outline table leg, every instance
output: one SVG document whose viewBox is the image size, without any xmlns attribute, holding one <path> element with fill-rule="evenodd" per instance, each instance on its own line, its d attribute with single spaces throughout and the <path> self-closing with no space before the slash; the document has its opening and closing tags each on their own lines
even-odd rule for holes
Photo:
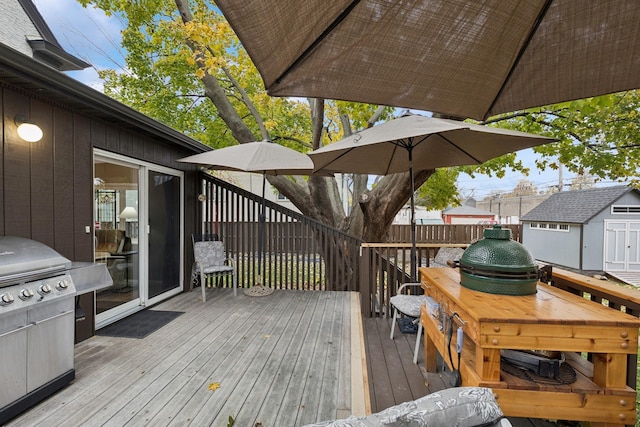
<svg viewBox="0 0 640 427">
<path fill-rule="evenodd" d="M 484 348 L 477 344 L 476 343 L 475 364 L 475 369 L 480 379 L 490 381 L 500 381 L 500 349 L 490 348 Z"/>
<path fill-rule="evenodd" d="M 599 354 L 593 354 L 593 382 L 604 388 L 624 388 L 628 385 L 626 384 L 627 370 L 627 354 L 597 353 Z"/>
<path fill-rule="evenodd" d="M 424 339 L 424 358 L 425 368 L 427 372 L 437 372 L 437 349 L 435 344 L 433 340 L 427 332 L 425 328 Z"/>
</svg>

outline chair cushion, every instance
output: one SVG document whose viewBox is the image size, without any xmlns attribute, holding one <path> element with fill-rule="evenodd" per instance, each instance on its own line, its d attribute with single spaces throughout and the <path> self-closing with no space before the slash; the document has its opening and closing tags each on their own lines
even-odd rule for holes
<svg viewBox="0 0 640 427">
<path fill-rule="evenodd" d="M 422 295 L 408 295 L 402 294 L 400 295 L 396 295 L 390 298 L 390 302 L 392 306 L 396 307 L 400 312 L 406 315 L 413 317 L 420 317 L 420 307 L 426 303 L 426 296 Z"/>
<path fill-rule="evenodd" d="M 499 422 L 503 415 L 491 389 L 482 387 L 458 387 L 435 392 L 414 401 L 406 402 L 392 407 L 375 414 L 363 417 L 356 417 L 352 416 L 343 420 L 328 421 L 310 425 L 305 427 L 427 427 L 437 426 L 468 427 L 484 426 Z M 504 425 L 511 425 L 507 421 Z"/>
<path fill-rule="evenodd" d="M 430 267 L 448 267 L 447 261 L 454 261 L 459 260 L 464 252 L 464 248 L 450 248 L 444 247 L 439 249 L 432 263 L 430 263 Z"/>
<path fill-rule="evenodd" d="M 207 267 L 212 266 L 225 266 L 225 260 L 224 243 L 221 241 L 202 241 L 194 243 L 194 258 L 198 263 Z"/>
<path fill-rule="evenodd" d="M 232 272 L 234 267 L 230 266 L 222 265 L 220 266 L 206 266 L 203 270 L 205 274 L 209 274 L 223 272 Z"/>
</svg>

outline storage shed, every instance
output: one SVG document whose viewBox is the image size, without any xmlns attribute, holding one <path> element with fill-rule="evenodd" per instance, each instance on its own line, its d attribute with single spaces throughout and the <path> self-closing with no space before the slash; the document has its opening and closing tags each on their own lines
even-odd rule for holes
<svg viewBox="0 0 640 427">
<path fill-rule="evenodd" d="M 627 186 L 612 186 L 585 190 L 556 193 L 522 217 L 523 229 L 522 243 L 538 260 L 562 266 L 581 270 L 607 272 L 640 272 L 640 191 Z"/>
</svg>

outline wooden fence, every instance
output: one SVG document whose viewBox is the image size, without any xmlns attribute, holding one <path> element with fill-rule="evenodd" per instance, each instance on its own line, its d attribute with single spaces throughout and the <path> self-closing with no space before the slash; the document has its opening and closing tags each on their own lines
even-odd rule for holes
<svg viewBox="0 0 640 427">
<path fill-rule="evenodd" d="M 489 225 L 469 224 L 426 224 L 426 225 L 416 225 L 416 241 L 419 243 L 428 243 L 433 244 L 437 243 L 454 244 L 468 244 L 483 237 L 483 229 L 493 227 Z M 411 242 L 411 229 L 410 225 L 392 225 L 388 235 L 387 243 L 402 243 Z M 521 243 L 522 227 L 520 224 L 514 225 L 509 225 L 500 225 L 504 228 L 509 228 L 512 232 L 512 239 Z"/>
</svg>

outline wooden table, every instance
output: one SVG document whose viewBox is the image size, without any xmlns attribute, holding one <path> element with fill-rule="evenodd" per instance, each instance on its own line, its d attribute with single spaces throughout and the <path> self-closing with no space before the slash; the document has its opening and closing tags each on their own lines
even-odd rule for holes
<svg viewBox="0 0 640 427">
<path fill-rule="evenodd" d="M 626 384 L 628 354 L 637 354 L 639 319 L 542 283 L 537 284 L 537 294 L 522 296 L 497 295 L 472 290 L 461 286 L 458 268 L 420 268 L 421 282 L 426 295 L 432 297 L 447 314 L 458 313 L 465 335 L 460 369 L 463 385 L 492 387 L 506 416 L 587 421 L 596 422 L 592 426 L 634 425 L 636 391 Z M 569 385 L 539 384 L 510 375 L 501 369 L 500 349 L 527 350 L 551 350 L 564 352 L 567 361 L 577 372 L 577 380 Z M 423 306 L 421 318 L 424 328 L 425 368 L 432 373 L 436 371 L 436 351 L 445 356 L 446 338 L 439 328 L 439 321 Z M 457 366 L 454 335 L 452 342 L 453 360 Z M 591 361 L 581 356 L 581 352 L 592 354 Z M 443 358 L 449 366 L 448 356 Z"/>
</svg>

